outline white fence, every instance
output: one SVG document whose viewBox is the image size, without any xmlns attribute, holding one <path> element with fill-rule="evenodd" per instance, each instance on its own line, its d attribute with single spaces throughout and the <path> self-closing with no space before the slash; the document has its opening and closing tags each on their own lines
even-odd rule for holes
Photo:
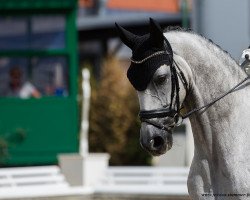
<svg viewBox="0 0 250 200">
<path fill-rule="evenodd" d="M 188 195 L 187 186 L 187 178 L 189 169 L 181 167 L 177 168 L 175 167 L 171 168 L 161 167 L 109 167 L 106 178 L 98 185 L 95 188 L 95 193 L 125 194 L 136 194 L 165 195 L 186 196 Z"/>
<path fill-rule="evenodd" d="M 70 186 L 61 172 L 59 166 L 44 166 L 42 167 L 30 167 L 8 168 L 4 168 L 0 169 L 0 199 L 7 199 L 41 197 L 59 196 L 80 195 L 107 194 L 145 195 L 188 196 L 187 187 L 188 168 L 176 167 L 171 168 L 167 167 L 109 167 L 106 171 L 106 176 L 96 185 L 92 187 L 80 186 Z"/>
<path fill-rule="evenodd" d="M 41 197 L 57 196 L 70 195 L 75 195 L 92 194 L 93 190 L 89 188 L 77 187 L 70 187 L 64 177 L 60 172 L 60 168 L 56 166 L 44 166 L 42 167 L 28 167 L 8 168 L 4 168 L 0 169 L 0 199 L 5 199 L 12 198 L 10 199 L 18 198 Z"/>
</svg>

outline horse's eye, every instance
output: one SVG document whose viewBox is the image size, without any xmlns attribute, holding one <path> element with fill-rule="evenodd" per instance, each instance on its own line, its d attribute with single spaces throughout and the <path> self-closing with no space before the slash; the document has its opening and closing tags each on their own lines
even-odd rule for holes
<svg viewBox="0 0 250 200">
<path fill-rule="evenodd" d="M 167 76 L 165 75 L 160 75 L 162 76 L 158 76 L 155 80 L 155 83 L 158 85 L 162 85 L 164 82 L 165 84 L 165 82 L 167 78 Z"/>
</svg>

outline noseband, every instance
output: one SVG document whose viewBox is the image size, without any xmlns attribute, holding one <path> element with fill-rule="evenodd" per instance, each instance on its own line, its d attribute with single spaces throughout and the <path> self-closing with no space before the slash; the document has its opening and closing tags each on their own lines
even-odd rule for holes
<svg viewBox="0 0 250 200">
<path fill-rule="evenodd" d="M 140 110 L 139 115 L 141 122 L 145 122 L 154 126 L 162 130 L 169 131 L 172 127 L 168 125 L 169 126 L 165 126 L 164 124 L 162 124 L 150 119 L 157 118 L 164 118 L 169 117 L 173 118 L 175 123 L 177 123 L 178 119 L 178 112 L 173 109 L 165 108 L 161 108 L 163 109 L 158 109 L 145 111 L 141 111 Z"/>
<path fill-rule="evenodd" d="M 165 48 L 165 53 L 169 56 L 170 62 L 171 81 L 172 85 L 171 90 L 171 99 L 170 106 L 168 107 L 164 107 L 159 109 L 147 110 L 140 110 L 139 115 L 141 122 L 145 122 L 156 127 L 157 128 L 162 129 L 160 130 L 170 131 L 176 126 L 180 125 L 182 123 L 183 119 L 187 118 L 191 115 L 201 110 L 209 107 L 235 90 L 246 81 L 248 80 L 250 76 L 247 77 L 227 92 L 223 94 L 209 103 L 205 105 L 198 108 L 196 108 L 187 113 L 183 115 L 182 116 L 180 112 L 181 108 L 179 96 L 180 87 L 179 86 L 179 81 L 178 76 L 179 76 L 185 88 L 186 92 L 188 92 L 188 83 L 183 73 L 173 58 L 173 54 L 171 46 L 166 38 L 164 36 L 164 40 L 170 52 L 168 52 L 166 46 L 164 46 Z M 165 118 L 168 117 L 174 119 L 174 124 L 169 125 L 165 125 L 156 121 L 151 119 L 161 118 Z M 147 60 L 162 53 L 162 51 L 157 52 L 140 61 L 137 61 L 131 60 L 131 62 L 138 63 L 142 63 Z"/>
</svg>

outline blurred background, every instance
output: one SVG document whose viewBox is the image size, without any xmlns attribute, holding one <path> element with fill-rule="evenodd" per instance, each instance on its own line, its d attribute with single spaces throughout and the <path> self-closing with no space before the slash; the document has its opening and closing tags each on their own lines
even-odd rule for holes
<svg viewBox="0 0 250 200">
<path fill-rule="evenodd" d="M 110 154 L 110 165 L 150 165 L 154 164 L 152 157 L 141 149 L 139 142 L 139 135 L 140 123 L 137 116 L 139 107 L 135 91 L 130 85 L 126 78 L 126 72 L 131 54 L 130 50 L 123 46 L 118 37 L 113 23 L 117 22 L 137 34 L 145 34 L 148 30 L 148 23 L 149 17 L 153 17 L 164 26 L 173 25 L 189 27 L 190 23 L 189 12 L 191 8 L 191 2 L 174 0 L 142 1 L 100 0 L 30 1 L 2 0 L 0 4 L 0 109 L 0 162 L 2 166 L 21 166 L 50 165 L 58 163 L 57 156 L 63 153 L 76 153 L 80 151 L 81 126 L 84 113 L 89 111 L 89 125 L 88 134 L 84 133 L 84 138 L 86 145 L 84 152 L 106 152 Z M 85 67 L 89 70 L 91 90 L 90 108 L 83 108 L 82 71 Z M 184 156 L 185 143 L 176 141 L 176 148 L 183 154 L 180 162 L 176 160 L 176 164 L 186 165 Z M 184 135 L 185 127 L 181 127 L 179 131 Z M 174 165 L 174 161 L 170 160 L 169 165 Z"/>
<path fill-rule="evenodd" d="M 126 79 L 126 70 L 129 65 L 131 53 L 118 39 L 114 25 L 115 21 L 136 34 L 145 34 L 148 30 L 148 18 L 152 17 L 160 23 L 163 28 L 167 26 L 178 26 L 189 28 L 209 38 L 226 50 L 237 60 L 240 57 L 242 50 L 249 46 L 249 2 L 245 0 L 240 1 L 226 0 L 214 1 L 200 0 L 139 0 L 135 1 L 107 0 L 29 1 L 1 0 L 0 5 L 0 108 L 0 150 L 2 166 L 44 165 L 57 163 L 57 154 L 62 153 L 79 152 L 80 127 L 82 116 L 82 81 L 81 70 L 86 67 L 90 72 L 91 94 L 89 120 L 88 148 L 90 152 L 108 152 L 111 156 L 110 165 L 152 165 L 160 162 L 158 158 L 153 161 L 151 156 L 144 152 L 139 145 L 139 132 L 140 124 L 137 117 L 138 109 L 138 103 L 135 92 Z M 185 158 L 186 147 L 185 136 L 185 125 L 176 130 L 180 135 L 173 149 L 177 151 L 182 158 L 181 162 L 170 159 L 165 165 L 188 165 L 190 159 Z"/>
<path fill-rule="evenodd" d="M 76 153 L 85 156 L 89 153 L 106 153 L 110 154 L 109 166 L 157 166 L 188 167 L 191 163 L 193 151 L 192 137 L 188 121 L 176 129 L 174 135 L 174 145 L 171 151 L 161 157 L 153 158 L 140 147 L 139 140 L 140 123 L 138 117 L 139 106 L 135 91 L 130 85 L 126 77 L 126 71 L 130 63 L 131 51 L 122 44 L 117 35 L 114 24 L 116 22 L 136 34 L 144 34 L 148 32 L 149 17 L 153 18 L 161 24 L 162 28 L 169 26 L 179 26 L 192 29 L 199 34 L 211 39 L 223 49 L 229 52 L 234 59 L 238 60 L 243 50 L 249 46 L 250 36 L 250 2 L 246 0 L 237 1 L 231 0 L 83 0 L 0 0 L 0 7 L 0 166 L 6 167 L 58 165 L 58 155 Z M 83 68 L 86 73 L 82 76 Z M 89 91 L 91 95 L 88 99 Z"/>
</svg>

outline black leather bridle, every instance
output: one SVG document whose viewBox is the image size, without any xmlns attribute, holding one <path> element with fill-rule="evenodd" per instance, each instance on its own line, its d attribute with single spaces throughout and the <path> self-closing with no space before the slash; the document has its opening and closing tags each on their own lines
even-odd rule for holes
<svg viewBox="0 0 250 200">
<path fill-rule="evenodd" d="M 165 52 L 169 57 L 170 62 L 171 82 L 171 98 L 170 104 L 168 107 L 164 107 L 159 109 L 149 110 L 140 110 L 139 115 L 141 122 L 145 122 L 154 126 L 160 129 L 167 131 L 171 130 L 178 122 L 182 118 L 180 113 L 181 107 L 180 103 L 179 94 L 180 89 L 178 76 L 179 76 L 183 83 L 186 90 L 188 90 L 188 83 L 184 75 L 173 58 L 173 52 L 171 46 L 166 38 L 164 36 L 165 46 Z M 175 120 L 173 126 L 167 125 L 168 126 L 151 119 L 158 118 L 167 118 L 165 117 L 169 117 Z"/>
<path fill-rule="evenodd" d="M 167 46 L 167 48 L 165 45 L 165 53 L 169 56 L 170 62 L 171 81 L 172 85 L 171 90 L 171 99 L 170 106 L 152 110 L 140 110 L 139 115 L 141 122 L 145 122 L 156 127 L 157 128 L 162 129 L 160 130 L 170 131 L 176 126 L 181 124 L 183 120 L 184 119 L 201 110 L 209 107 L 227 95 L 234 91 L 241 85 L 248 80 L 250 76 L 247 77 L 227 92 L 218 97 L 209 103 L 205 105 L 198 108 L 196 108 L 187 113 L 183 115 L 182 116 L 180 112 L 181 108 L 179 96 L 180 87 L 179 86 L 179 81 L 178 76 L 179 76 L 185 88 L 186 92 L 188 92 L 188 83 L 186 78 L 181 70 L 176 63 L 173 58 L 173 52 L 171 46 L 166 38 L 164 36 L 164 40 Z M 174 119 L 174 124 L 171 124 L 165 125 L 154 120 L 152 119 L 159 118 L 165 118 L 168 117 Z"/>
</svg>

